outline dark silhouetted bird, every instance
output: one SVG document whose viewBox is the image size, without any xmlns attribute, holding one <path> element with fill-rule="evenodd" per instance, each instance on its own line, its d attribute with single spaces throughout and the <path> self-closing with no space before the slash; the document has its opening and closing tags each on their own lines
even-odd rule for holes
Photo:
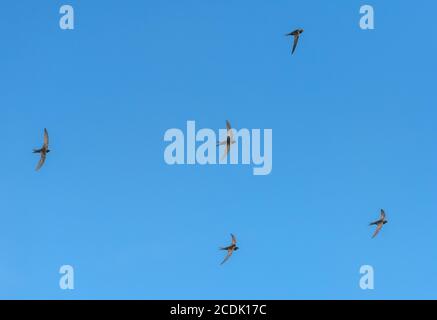
<svg viewBox="0 0 437 320">
<path fill-rule="evenodd" d="M 230 257 L 233 253 L 235 251 L 239 249 L 236 244 L 236 239 L 234 235 L 232 234 L 231 233 L 232 240 L 232 244 L 229 246 L 220 248 L 221 250 L 225 250 L 227 251 L 227 255 L 226 256 L 222 262 L 221 265 L 225 263 Z"/>
<path fill-rule="evenodd" d="M 227 119 L 226 121 L 227 133 L 227 137 L 225 141 L 219 142 L 217 142 L 217 146 L 224 145 L 226 145 L 224 155 L 223 153 L 222 159 L 224 159 L 226 157 L 230 150 L 231 145 L 235 143 L 231 126 L 229 121 Z"/>
<path fill-rule="evenodd" d="M 372 238 L 376 237 L 376 236 L 379 232 L 383 226 L 385 224 L 389 221 L 386 220 L 386 215 L 383 209 L 381 209 L 380 218 L 380 219 L 369 224 L 372 225 L 376 225 L 377 227 L 372 237 Z"/>
<path fill-rule="evenodd" d="M 302 29 L 297 29 L 285 35 L 288 36 L 293 36 L 294 38 L 292 50 L 292 54 L 293 54 L 297 46 L 299 39 L 300 35 L 305 31 Z"/>
<path fill-rule="evenodd" d="M 50 152 L 49 147 L 49 138 L 48 134 L 47 129 L 44 129 L 44 142 L 43 146 L 39 149 L 35 149 L 34 148 L 33 153 L 40 153 L 40 159 L 37 165 L 36 170 L 37 171 L 42 167 L 46 159 L 47 153 L 49 153 Z"/>
</svg>

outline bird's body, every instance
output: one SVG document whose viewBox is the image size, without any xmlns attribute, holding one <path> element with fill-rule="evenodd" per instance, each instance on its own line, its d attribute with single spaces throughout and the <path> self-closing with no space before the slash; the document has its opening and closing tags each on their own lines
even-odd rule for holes
<svg viewBox="0 0 437 320">
<path fill-rule="evenodd" d="M 235 143 L 235 141 L 233 135 L 232 128 L 229 121 L 227 119 L 226 121 L 227 132 L 227 136 L 226 140 L 221 142 L 217 142 L 217 146 L 224 145 L 226 145 L 224 155 L 223 153 L 222 160 L 226 157 L 230 150 L 231 145 Z"/>
<path fill-rule="evenodd" d="M 372 237 L 372 238 L 376 237 L 376 236 L 382 228 L 388 221 L 386 219 L 386 215 L 383 209 L 381 209 L 380 217 L 381 218 L 369 224 L 370 226 L 374 225 L 378 226 L 377 227 Z"/>
<path fill-rule="evenodd" d="M 371 223 L 368 225 L 377 225 L 381 223 L 384 224 L 386 224 L 388 221 L 377 220 L 377 221 Z"/>
<path fill-rule="evenodd" d="M 232 234 L 231 233 L 232 243 L 232 244 L 226 247 L 219 248 L 221 249 L 219 250 L 225 250 L 227 251 L 227 255 L 226 256 L 222 262 L 221 264 L 224 264 L 230 257 L 233 253 L 235 251 L 239 249 L 236 244 L 236 239 L 234 235 Z"/>
<path fill-rule="evenodd" d="M 292 54 L 294 53 L 298 43 L 300 35 L 305 31 L 302 29 L 297 29 L 285 35 L 288 36 L 293 36 L 294 40 L 293 41 Z"/>
<path fill-rule="evenodd" d="M 48 153 L 50 152 L 49 147 L 49 138 L 47 129 L 44 129 L 44 142 L 43 146 L 39 149 L 35 149 L 34 148 L 33 153 L 39 153 L 40 155 L 40 159 L 35 170 L 37 171 L 42 167 L 45 162 L 47 154 Z"/>
</svg>

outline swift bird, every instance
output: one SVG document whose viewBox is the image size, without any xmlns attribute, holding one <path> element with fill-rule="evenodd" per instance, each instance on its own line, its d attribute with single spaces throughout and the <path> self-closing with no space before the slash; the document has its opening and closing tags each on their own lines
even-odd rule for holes
<svg viewBox="0 0 437 320">
<path fill-rule="evenodd" d="M 372 238 L 376 237 L 376 236 L 379 232 L 383 226 L 385 224 L 389 221 L 386 220 L 386 215 L 383 209 L 381 209 L 380 218 L 380 219 L 369 224 L 370 225 L 376 225 L 377 227 L 372 237 Z"/>
<path fill-rule="evenodd" d="M 292 49 L 292 54 L 293 54 L 297 46 L 300 35 L 305 31 L 302 29 L 297 29 L 285 35 L 288 36 L 292 36 L 294 37 L 294 41 Z"/>
<path fill-rule="evenodd" d="M 40 159 L 35 170 L 38 171 L 43 165 L 45 161 L 47 153 L 49 153 L 50 152 L 49 147 L 49 138 L 48 133 L 46 128 L 44 128 L 44 142 L 43 146 L 39 149 L 35 149 L 34 148 L 33 153 L 40 153 Z"/>
<path fill-rule="evenodd" d="M 224 145 L 226 145 L 224 155 L 223 153 L 222 160 L 226 157 L 229 152 L 232 143 L 233 145 L 235 142 L 231 126 L 229 121 L 227 119 L 226 121 L 227 133 L 227 137 L 225 141 L 219 142 L 217 142 L 217 146 Z"/>
<path fill-rule="evenodd" d="M 231 233 L 232 240 L 232 244 L 229 246 L 220 248 L 220 250 L 225 250 L 227 251 L 227 255 L 226 256 L 222 262 L 221 265 L 225 263 L 230 257 L 233 253 L 235 251 L 239 249 L 236 244 L 236 239 L 234 235 L 232 234 Z"/>
</svg>

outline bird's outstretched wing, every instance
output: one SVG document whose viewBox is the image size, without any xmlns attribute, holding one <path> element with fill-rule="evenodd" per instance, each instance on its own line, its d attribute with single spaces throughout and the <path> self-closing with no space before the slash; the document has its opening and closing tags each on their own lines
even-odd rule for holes
<svg viewBox="0 0 437 320">
<path fill-rule="evenodd" d="M 233 135 L 233 131 L 230 123 L 228 120 L 226 120 L 227 134 L 231 139 L 232 142 L 234 139 Z"/>
<path fill-rule="evenodd" d="M 236 245 L 237 239 L 236 241 L 236 237 L 232 234 L 231 235 L 232 241 L 232 245 Z"/>
<path fill-rule="evenodd" d="M 40 159 L 37 165 L 35 170 L 37 171 L 42 167 L 44 163 L 46 158 L 46 154 L 43 152 L 41 152 L 40 155 Z"/>
<path fill-rule="evenodd" d="M 228 153 L 230 148 L 230 144 L 227 143 L 227 141 L 225 141 L 225 145 L 226 144 L 224 153 L 221 159 L 221 160 L 225 159 Z"/>
<path fill-rule="evenodd" d="M 228 131 L 232 129 L 231 126 L 230 122 L 227 120 L 226 121 L 226 127 Z"/>
<path fill-rule="evenodd" d="M 220 142 L 220 141 L 217 142 L 217 146 L 223 145 L 227 143 L 226 139 L 225 141 Z"/>
<path fill-rule="evenodd" d="M 298 43 L 299 37 L 299 35 L 298 34 L 294 34 L 294 41 L 292 50 L 292 54 L 294 53 Z"/>
<path fill-rule="evenodd" d="M 49 142 L 49 137 L 48 132 L 46 128 L 44 128 L 44 147 L 47 148 L 48 148 Z"/>
<path fill-rule="evenodd" d="M 378 234 L 381 229 L 383 225 L 382 221 L 381 223 L 378 224 L 376 229 L 372 237 L 373 238 L 375 238 L 377 234 Z"/>
<path fill-rule="evenodd" d="M 386 216 L 385 212 L 382 208 L 381 210 L 380 217 L 381 220 L 385 220 Z"/>
<path fill-rule="evenodd" d="M 222 265 L 229 259 L 233 252 L 234 251 L 230 249 L 229 248 L 226 256 L 222 262 L 221 261 L 221 265 Z"/>
</svg>

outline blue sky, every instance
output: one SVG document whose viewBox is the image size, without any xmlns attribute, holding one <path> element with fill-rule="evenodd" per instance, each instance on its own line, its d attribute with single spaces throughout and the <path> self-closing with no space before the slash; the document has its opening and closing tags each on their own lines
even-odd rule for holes
<svg viewBox="0 0 437 320">
<path fill-rule="evenodd" d="M 437 299 L 437 207 L 435 61 L 437 54 L 435 15 L 437 4 L 425 0 L 409 3 L 398 1 L 190 1 L 19 1 L 2 2 L 0 6 L 0 67 L 0 133 L 3 149 L 0 189 L 0 298 L 54 299 Z M 267 176 L 253 176 L 251 166 L 168 166 L 164 161 L 164 132 L 171 127 L 185 129 L 186 121 L 195 119 L 197 128 L 221 129 L 228 118 L 235 128 L 273 129 L 273 171 Z M 52 151 L 40 173 L 33 170 L 39 158 L 30 151 L 41 145 L 44 126 L 49 130 Z M 359 28 L 359 7 L 369 3 L 375 8 L 375 30 L 365 32 Z M 75 268 L 75 290 L 65 292 L 59 288 L 59 267 L 68 263 Z M 75 10 L 75 30 L 67 31 L 59 29 L 60 5 L 71 4 Z M 364 291 L 359 288 L 360 265 L 371 264 L 375 271 L 375 289 Z M 238 237 L 240 249 L 225 265 L 219 266 L 224 254 L 216 249 L 229 243 L 231 231 Z M 367 223 L 378 218 L 380 208 L 385 208 L 389 222 L 375 240 Z M 290 55 L 291 42 L 283 34 L 301 27 L 305 29 L 294 56 Z"/>
</svg>

